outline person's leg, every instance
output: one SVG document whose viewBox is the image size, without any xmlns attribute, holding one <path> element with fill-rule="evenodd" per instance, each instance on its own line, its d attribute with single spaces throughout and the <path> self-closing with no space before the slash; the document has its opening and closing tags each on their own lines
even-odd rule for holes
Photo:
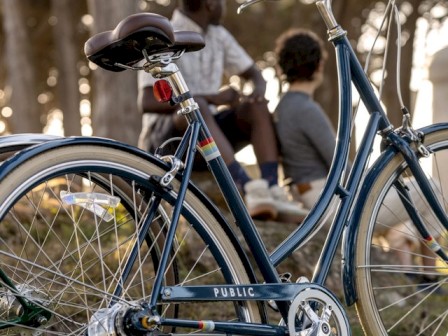
<svg viewBox="0 0 448 336">
<path fill-rule="evenodd" d="M 260 163 L 269 162 L 278 162 L 278 147 L 273 124 L 272 116 L 265 103 L 243 103 L 237 108 L 236 112 L 239 122 L 238 126 L 250 135 L 250 140 L 254 148 L 255 155 Z"/>
<path fill-rule="evenodd" d="M 176 130 L 172 116 L 168 115 L 160 115 L 149 113 L 145 113 L 142 117 L 142 129 L 138 141 L 138 147 L 148 152 L 153 153 L 162 145 L 162 143 L 171 138 L 176 136 L 180 136 L 182 133 Z M 169 148 L 164 148 L 170 153 L 171 151 L 171 147 Z"/>
<path fill-rule="evenodd" d="M 227 165 L 232 176 L 236 184 L 244 194 L 245 201 L 250 215 L 254 218 L 263 220 L 276 218 L 278 213 L 273 198 L 269 189 L 269 183 L 264 180 L 251 180 L 244 169 L 237 160 L 233 156 L 233 161 Z M 225 136 L 227 142 L 232 148 L 234 152 L 238 151 L 250 143 L 250 134 L 246 131 L 239 128 L 239 122 L 234 110 L 224 110 L 213 116 L 214 122 L 206 120 L 204 115 L 204 120 L 211 125 L 219 127 L 220 133 Z M 213 134 L 212 130 L 209 131 Z"/>
<path fill-rule="evenodd" d="M 233 115 L 227 115 L 227 123 L 219 122 L 220 127 L 227 136 L 232 138 L 231 143 L 237 143 L 252 144 L 259 167 L 262 179 L 249 182 L 245 187 L 246 191 L 251 190 L 264 189 L 267 185 L 274 201 L 274 205 L 278 212 L 277 220 L 288 222 L 301 222 L 307 213 L 298 203 L 293 201 L 286 189 L 279 186 L 278 181 L 279 156 L 277 140 L 275 134 L 272 117 L 265 104 L 261 103 L 246 103 L 241 104 L 235 111 Z M 235 144 L 233 148 L 238 148 Z"/>
<path fill-rule="evenodd" d="M 219 125 L 213 114 L 212 114 L 207 102 L 201 98 L 194 98 L 198 104 L 203 118 L 214 140 L 233 179 L 237 186 L 242 189 L 247 182 L 251 180 L 250 178 L 244 169 L 234 157 L 235 153 L 232 143 L 229 140 L 227 136 L 223 131 Z"/>
<path fill-rule="evenodd" d="M 251 144 L 252 134 L 253 133 L 251 127 L 250 120 L 239 108 L 238 110 L 232 109 L 227 109 L 215 115 L 215 120 L 218 126 L 227 139 L 234 150 L 236 152 Z M 276 160 L 274 161 L 265 161 L 261 163 L 259 162 L 261 176 L 263 180 L 267 181 L 269 187 L 278 183 L 278 164 Z M 231 165 L 228 165 L 230 170 Z M 238 161 L 234 161 L 235 164 Z"/>
<path fill-rule="evenodd" d="M 271 115 L 265 103 L 251 103 L 247 102 L 239 105 L 235 112 L 236 114 L 236 124 L 239 130 L 249 141 L 252 145 L 260 169 L 261 177 L 269 182 L 269 186 L 278 185 L 278 161 L 279 157 L 277 139 L 275 135 L 274 127 Z"/>
<path fill-rule="evenodd" d="M 235 153 L 229 141 L 226 136 L 218 125 L 210 109 L 208 103 L 204 99 L 200 98 L 195 98 L 195 100 L 198 104 L 200 109 L 201 114 L 214 140 L 217 145 L 225 163 L 227 165 L 231 164 L 234 160 L 234 155 Z"/>
<path fill-rule="evenodd" d="M 234 114 L 233 111 L 224 112 L 215 116 L 212 114 L 205 100 L 198 98 L 196 100 L 199 105 L 200 111 L 207 126 L 219 149 L 233 179 L 239 189 L 245 193 L 245 199 L 248 210 L 251 217 L 261 219 L 272 219 L 277 216 L 277 212 L 268 188 L 268 184 L 253 185 L 246 187 L 250 184 L 251 180 L 247 173 L 234 156 L 235 152 L 234 148 L 240 149 L 240 141 L 244 138 L 239 138 L 240 134 L 235 124 Z"/>
</svg>

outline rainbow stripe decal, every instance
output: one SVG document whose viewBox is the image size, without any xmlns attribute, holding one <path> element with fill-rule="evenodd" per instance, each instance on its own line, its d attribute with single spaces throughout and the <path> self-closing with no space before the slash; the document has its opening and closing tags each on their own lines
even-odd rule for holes
<svg viewBox="0 0 448 336">
<path fill-rule="evenodd" d="M 205 321 L 198 321 L 198 326 L 200 330 L 207 331 L 214 331 L 215 327 L 215 325 L 213 321 L 207 321 L 203 320 Z"/>
<path fill-rule="evenodd" d="M 199 149 L 201 152 L 203 156 L 206 161 L 210 161 L 220 156 L 220 153 L 216 144 L 214 140 L 211 137 L 204 140 L 199 143 Z"/>
<path fill-rule="evenodd" d="M 432 236 L 427 236 L 429 237 L 425 238 L 427 246 L 433 251 L 436 252 L 441 249 L 440 245 L 437 242 Z"/>
</svg>

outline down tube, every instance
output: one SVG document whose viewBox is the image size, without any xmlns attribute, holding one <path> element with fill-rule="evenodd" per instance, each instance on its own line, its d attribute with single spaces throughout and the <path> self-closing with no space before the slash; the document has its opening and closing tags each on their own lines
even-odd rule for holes
<svg viewBox="0 0 448 336">
<path fill-rule="evenodd" d="M 220 155 L 207 162 L 213 175 L 218 183 L 217 184 L 220 188 L 225 200 L 227 201 L 228 206 L 234 217 L 237 225 L 238 225 L 262 275 L 265 283 L 280 283 L 281 281 L 275 268 L 270 261 L 268 253 L 260 235 L 246 208 L 242 199 L 224 162 Z M 277 302 L 277 307 L 285 320 L 288 315 L 288 302 L 287 301 Z"/>
<path fill-rule="evenodd" d="M 207 155 L 202 154 L 207 163 L 228 206 L 248 245 L 251 252 L 254 256 L 257 264 L 266 282 L 273 283 L 280 282 L 277 271 L 270 262 L 269 255 L 253 221 L 252 220 L 237 188 L 223 159 L 215 142 L 209 131 L 203 118 L 199 111 L 196 111 L 194 118 L 197 118 L 201 126 L 200 132 L 197 139 L 199 148 L 202 152 L 207 147 L 209 154 Z"/>
<path fill-rule="evenodd" d="M 224 196 L 229 208 L 233 215 L 250 249 L 265 280 L 270 283 L 280 282 L 277 272 L 270 262 L 267 251 L 261 237 L 258 232 L 256 227 L 247 211 L 243 201 L 221 156 L 220 156 L 209 161 L 208 164 L 212 173 L 217 181 L 222 193 Z"/>
</svg>

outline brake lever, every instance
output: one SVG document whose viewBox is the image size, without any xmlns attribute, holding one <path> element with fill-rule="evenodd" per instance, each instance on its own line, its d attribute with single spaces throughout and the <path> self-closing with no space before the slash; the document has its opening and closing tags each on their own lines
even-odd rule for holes
<svg viewBox="0 0 448 336">
<path fill-rule="evenodd" d="M 256 3 L 264 1 L 265 0 L 247 0 L 239 6 L 237 10 L 237 14 L 239 14 L 248 7 Z"/>
</svg>

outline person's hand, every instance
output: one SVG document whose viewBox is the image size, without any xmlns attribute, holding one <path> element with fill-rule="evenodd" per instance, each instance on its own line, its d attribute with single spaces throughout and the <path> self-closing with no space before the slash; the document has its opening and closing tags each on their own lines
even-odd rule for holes
<svg viewBox="0 0 448 336">
<path fill-rule="evenodd" d="M 232 87 L 230 86 L 226 86 L 221 89 L 217 95 L 217 99 L 218 103 L 215 104 L 218 105 L 224 105 L 235 106 L 239 103 L 240 99 L 240 93 Z"/>
<path fill-rule="evenodd" d="M 234 107 L 239 103 L 240 99 L 240 93 L 236 90 L 230 86 L 226 86 L 219 90 L 217 94 L 202 96 L 209 104 L 212 104 L 217 106 L 224 105 L 228 105 L 232 107 Z"/>
<path fill-rule="evenodd" d="M 253 103 L 266 103 L 267 101 L 264 96 L 265 95 L 261 95 L 252 93 L 251 95 L 247 96 L 245 96 L 243 100 L 244 102 Z"/>
<path fill-rule="evenodd" d="M 244 96 L 245 97 L 241 100 L 244 102 L 253 103 L 267 103 L 267 101 L 264 96 L 264 90 L 256 90 L 256 88 L 254 88 L 254 90 L 250 95 Z"/>
</svg>

